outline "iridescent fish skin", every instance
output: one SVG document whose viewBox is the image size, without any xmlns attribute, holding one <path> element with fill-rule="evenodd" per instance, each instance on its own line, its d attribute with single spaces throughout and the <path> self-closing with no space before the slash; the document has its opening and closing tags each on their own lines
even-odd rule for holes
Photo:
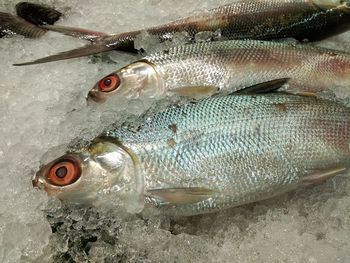
<svg viewBox="0 0 350 263">
<path fill-rule="evenodd" d="M 85 47 L 59 53 L 54 55 L 29 62 L 14 64 L 17 65 L 29 65 L 61 60 L 80 57 L 112 50 L 116 50 L 132 52 L 136 52 L 134 40 L 143 33 L 155 36 L 162 42 L 168 40 L 172 40 L 174 33 L 185 33 L 188 41 L 192 42 L 198 32 L 210 32 L 214 33 L 213 38 L 221 37 L 224 39 L 257 39 L 264 40 L 291 37 L 299 39 L 311 39 L 324 37 L 344 31 L 350 27 L 350 8 L 349 1 L 317 0 L 261 0 L 257 1 L 247 0 L 243 0 L 200 13 L 165 24 L 149 28 L 114 35 L 110 35 L 95 39 L 93 44 Z M 78 35 L 81 35 L 81 30 L 75 29 L 70 29 L 52 26 L 48 29 L 70 35 L 75 35 L 79 31 Z"/>
<path fill-rule="evenodd" d="M 337 26 L 345 24 L 350 27 L 350 1 L 332 0 L 288 0 L 284 1 L 276 0 L 262 0 L 256 1 L 244 0 L 242 1 L 236 1 L 231 4 L 226 5 L 206 11 L 162 25 L 146 29 L 144 30 L 152 35 L 158 35 L 161 41 L 171 39 L 174 32 L 186 32 L 191 39 L 199 32 L 208 31 L 215 32 L 219 30 L 222 36 L 229 39 L 275 39 L 289 37 L 293 37 L 298 39 L 311 38 L 315 37 L 319 38 L 329 30 L 333 30 L 333 34 Z M 104 38 L 108 42 L 109 46 L 118 45 L 120 40 L 118 35 Z M 122 39 L 131 40 L 143 30 L 130 32 L 128 37 L 121 35 Z"/>
<path fill-rule="evenodd" d="M 134 98 L 139 96 L 150 97 L 157 97 L 174 94 L 193 97 L 204 97 L 217 92 L 233 92 L 252 85 L 279 78 L 289 78 L 290 85 L 285 89 L 289 92 L 294 93 L 304 92 L 317 93 L 335 88 L 350 90 L 350 53 L 302 45 L 296 45 L 263 41 L 248 40 L 244 41 L 238 40 L 227 41 L 206 43 L 199 43 L 172 48 L 167 51 L 153 54 L 114 72 L 98 82 L 89 93 L 88 99 L 98 102 L 103 102 L 112 96 L 120 96 Z M 119 79 L 119 82 L 111 82 L 108 90 L 104 82 L 111 78 Z"/>
<path fill-rule="evenodd" d="M 134 212 L 140 212 L 144 206 L 152 208 L 171 215 L 192 215 L 211 212 L 261 200 L 283 193 L 302 186 L 322 181 L 348 169 L 350 165 L 350 110 L 335 102 L 320 100 L 312 97 L 283 94 L 267 94 L 263 95 L 241 95 L 215 96 L 196 103 L 190 103 L 153 114 L 141 121 L 139 125 L 124 126 L 106 131 L 86 148 L 68 154 L 43 167 L 34 177 L 34 185 L 46 190 L 50 194 L 66 201 L 93 199 L 98 205 L 103 205 L 103 196 L 108 196 L 107 200 L 127 206 L 138 207 Z M 58 173 L 59 179 L 55 173 L 62 160 L 70 159 L 72 155 L 77 161 L 77 165 L 81 167 L 81 172 L 73 183 L 66 186 L 53 186 L 48 179 L 48 174 L 60 185 L 63 169 Z"/>
</svg>

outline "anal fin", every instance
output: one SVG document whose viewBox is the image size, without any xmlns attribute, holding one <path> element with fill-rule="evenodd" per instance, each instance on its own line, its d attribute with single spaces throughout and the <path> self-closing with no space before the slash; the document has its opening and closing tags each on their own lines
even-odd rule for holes
<svg viewBox="0 0 350 263">
<path fill-rule="evenodd" d="M 301 178 L 299 184 L 303 186 L 307 186 L 315 184 L 319 184 L 325 181 L 334 177 L 339 174 L 344 172 L 348 170 L 348 168 L 332 168 L 334 169 L 316 171 L 309 175 L 305 177 Z"/>
<path fill-rule="evenodd" d="M 176 204 L 187 204 L 196 203 L 207 199 L 211 197 L 215 191 L 214 191 L 210 189 L 198 187 L 193 187 L 191 188 L 178 188 L 156 189 L 151 189 L 147 190 L 147 194 L 145 194 L 151 197 L 155 197 L 169 203 Z"/>
</svg>

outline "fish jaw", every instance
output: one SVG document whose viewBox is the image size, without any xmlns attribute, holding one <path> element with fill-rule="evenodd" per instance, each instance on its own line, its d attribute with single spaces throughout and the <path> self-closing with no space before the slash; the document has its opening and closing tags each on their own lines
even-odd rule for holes
<svg viewBox="0 0 350 263">
<path fill-rule="evenodd" d="M 109 97 L 114 96 L 120 96 L 126 98 L 137 98 L 141 96 L 152 98 L 157 97 L 164 93 L 164 88 L 163 79 L 157 71 L 155 65 L 151 63 L 146 60 L 142 60 L 133 63 L 109 75 L 102 79 L 89 91 L 88 96 L 88 101 L 93 101 L 98 103 L 102 103 L 106 101 Z M 111 89 L 103 90 L 104 82 L 109 76 L 113 76 L 118 79 L 118 86 L 116 86 Z"/>
<path fill-rule="evenodd" d="M 42 190 L 46 191 L 49 196 L 54 197 L 67 202 L 94 205 L 99 205 L 102 203 L 123 208 L 133 213 L 138 212 L 143 209 L 142 190 L 142 180 L 139 180 L 139 176 L 133 158 L 123 147 L 112 142 L 96 140 L 88 148 L 79 153 L 68 153 L 57 159 L 41 167 L 39 171 L 33 176 L 32 180 L 33 186 Z M 68 169 L 72 163 L 77 168 L 72 172 Z M 64 178 L 66 176 L 68 177 L 73 174 L 72 180 Z M 63 167 L 67 173 L 62 175 Z M 65 166 L 66 162 L 70 164 Z"/>
</svg>

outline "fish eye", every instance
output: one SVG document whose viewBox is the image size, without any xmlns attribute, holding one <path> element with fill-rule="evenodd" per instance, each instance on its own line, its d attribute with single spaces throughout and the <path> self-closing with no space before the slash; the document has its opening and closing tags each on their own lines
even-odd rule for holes
<svg viewBox="0 0 350 263">
<path fill-rule="evenodd" d="M 77 181 L 80 177 L 81 173 L 81 170 L 79 165 L 78 162 L 72 159 L 63 159 L 65 160 L 60 160 L 53 164 L 49 170 L 47 174 L 46 179 L 52 184 L 56 186 L 66 186 L 72 184 Z"/>
<path fill-rule="evenodd" d="M 115 90 L 119 87 L 120 83 L 120 79 L 118 75 L 114 74 L 113 74 L 106 77 L 99 81 L 98 88 L 101 92 L 105 92 L 107 93 Z"/>
</svg>

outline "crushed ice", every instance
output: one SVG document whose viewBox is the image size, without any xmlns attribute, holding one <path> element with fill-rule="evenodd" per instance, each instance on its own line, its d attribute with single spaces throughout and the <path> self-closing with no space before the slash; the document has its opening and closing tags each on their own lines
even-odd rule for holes
<svg viewBox="0 0 350 263">
<path fill-rule="evenodd" d="M 301 190 L 270 200 L 213 214 L 188 218 L 169 218 L 161 216 L 133 216 L 96 208 L 80 207 L 62 204 L 56 200 L 49 200 L 44 193 L 32 189 L 30 177 L 42 163 L 62 154 L 70 142 L 80 138 L 88 141 L 113 122 L 121 122 L 131 115 L 138 115 L 151 106 L 151 101 L 131 101 L 115 100 L 113 104 L 101 105 L 97 107 L 87 107 L 85 97 L 88 91 L 97 80 L 114 70 L 132 61 L 135 57 L 115 52 L 107 56 L 79 59 L 28 67 L 11 67 L 14 62 L 25 61 L 83 45 L 84 41 L 77 40 L 54 33 L 49 33 L 39 40 L 31 40 L 18 37 L 0 40 L 1 59 L 0 134 L 0 262 L 205 262 L 350 262 L 350 179 L 343 175 L 316 187 Z M 110 33 L 122 32 L 167 22 L 199 10 L 218 6 L 233 0 L 180 1 L 176 0 L 142 0 L 116 1 L 102 0 L 97 2 L 93 0 L 48 0 L 44 3 L 55 6 L 66 15 L 59 23 L 63 25 L 80 26 Z M 321 45 L 350 51 L 350 32 L 322 42 Z M 2 11 L 12 12 L 17 1 L 3 0 L 1 4 Z M 199 39 L 206 39 L 207 35 L 203 34 Z M 143 44 L 153 45 L 151 40 Z"/>
</svg>

